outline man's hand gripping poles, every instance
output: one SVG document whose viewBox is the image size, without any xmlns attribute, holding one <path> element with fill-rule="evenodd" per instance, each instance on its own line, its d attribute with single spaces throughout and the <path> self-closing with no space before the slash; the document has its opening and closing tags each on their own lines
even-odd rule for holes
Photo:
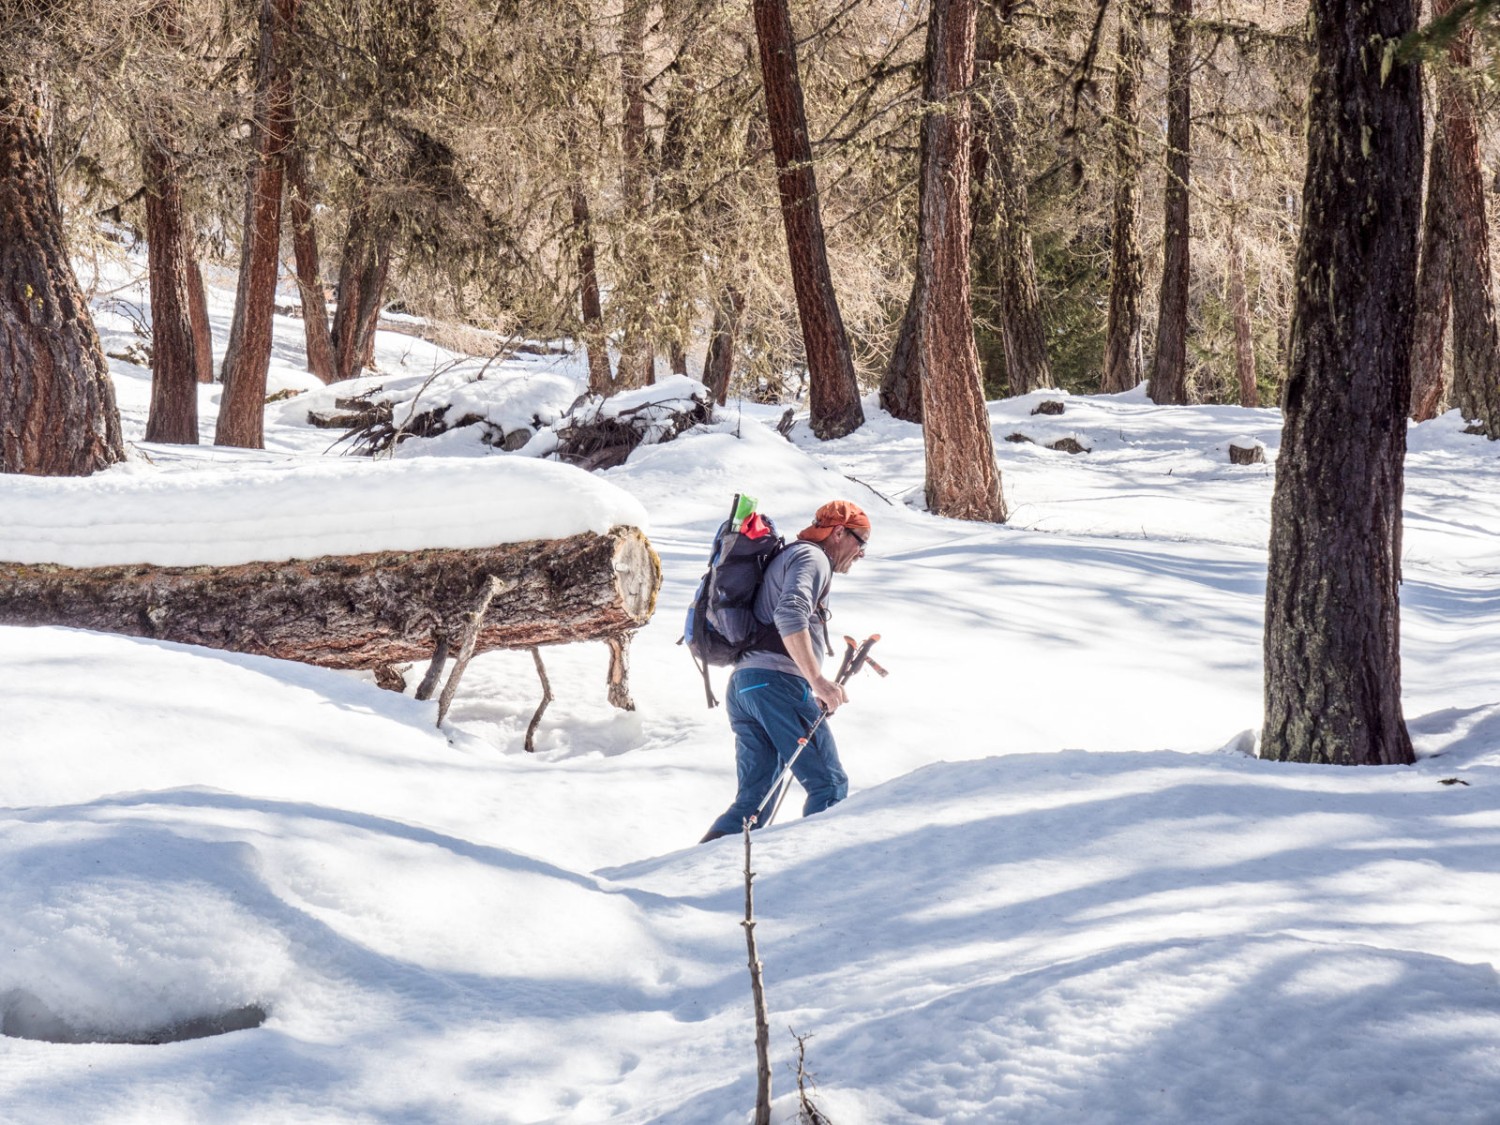
<svg viewBox="0 0 1500 1125">
<path fill-rule="evenodd" d="M 784 764 L 774 783 L 752 815 L 746 819 L 750 828 L 759 825 L 768 826 L 773 822 L 793 782 L 793 765 L 828 715 L 825 707 L 804 736 L 800 738 L 794 751 Z M 870 657 L 869 651 L 881 637 L 875 633 L 859 644 L 850 636 L 845 636 L 846 650 L 834 682 L 843 685 L 867 665 L 881 677 L 888 676 L 887 671 Z"/>
</svg>

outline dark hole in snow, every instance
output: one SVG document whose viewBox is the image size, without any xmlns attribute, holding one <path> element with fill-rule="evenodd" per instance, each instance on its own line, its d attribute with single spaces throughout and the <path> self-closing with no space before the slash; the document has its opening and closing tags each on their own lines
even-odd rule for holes
<svg viewBox="0 0 1500 1125">
<path fill-rule="evenodd" d="M 266 1010 L 259 1005 L 251 1004 L 210 1015 L 196 1016 L 163 1026 L 108 1030 L 73 1026 L 53 1013 L 42 1000 L 30 993 L 17 990 L 0 997 L 0 1035 L 51 1043 L 96 1043 L 154 1045 L 208 1037 L 260 1027 L 268 1016 Z"/>
</svg>

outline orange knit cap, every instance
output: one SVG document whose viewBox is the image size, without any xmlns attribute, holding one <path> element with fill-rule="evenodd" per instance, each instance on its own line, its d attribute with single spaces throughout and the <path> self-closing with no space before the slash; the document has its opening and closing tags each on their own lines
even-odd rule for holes
<svg viewBox="0 0 1500 1125">
<path fill-rule="evenodd" d="M 820 542 L 827 538 L 837 527 L 848 527 L 858 529 L 870 529 L 871 525 L 869 518 L 863 510 L 851 502 L 842 500 L 835 500 L 824 504 L 816 511 L 814 524 L 800 531 L 797 539 L 807 541 Z"/>
</svg>

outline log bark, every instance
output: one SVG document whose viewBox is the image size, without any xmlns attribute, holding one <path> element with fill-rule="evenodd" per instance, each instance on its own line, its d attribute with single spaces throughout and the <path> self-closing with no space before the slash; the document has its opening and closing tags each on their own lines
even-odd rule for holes
<svg viewBox="0 0 1500 1125">
<path fill-rule="evenodd" d="M 51 159 L 40 129 L 39 93 L 29 78 L 11 68 L 24 64 L 0 58 L 0 472 L 45 475 L 87 475 L 124 458 L 119 417 L 104 355 L 85 300 L 68 259 Z"/>
<path fill-rule="evenodd" d="M 263 444 L 264 402 L 272 339 L 275 291 L 278 269 L 285 152 L 291 131 L 292 76 L 285 62 L 286 41 L 294 25 L 300 0 L 262 0 L 252 143 L 254 154 L 247 179 L 241 263 L 235 310 L 222 372 L 225 388 L 215 436 L 215 445 L 261 448 Z"/>
<path fill-rule="evenodd" d="M 920 356 L 917 346 L 917 330 L 920 322 L 921 280 L 916 278 L 899 328 L 888 365 L 879 390 L 880 406 L 894 417 L 918 424 L 922 424 L 922 374 Z"/>
<path fill-rule="evenodd" d="M 88 568 L 0 563 L 0 624 L 75 627 L 301 661 L 329 668 L 366 669 L 427 659 L 433 652 L 435 637 L 460 637 L 480 591 L 493 575 L 502 584 L 476 637 L 476 652 L 610 638 L 640 627 L 651 617 L 661 577 L 659 561 L 642 532 L 619 526 L 603 536 L 593 534 L 478 549 L 387 552 L 221 567 L 163 567 L 139 565 Z"/>
<path fill-rule="evenodd" d="M 839 438 L 862 426 L 864 419 L 848 338 L 838 306 L 830 270 L 796 52 L 796 43 L 787 0 L 753 0 L 753 10 L 769 128 L 776 165 L 778 192 L 809 376 L 810 429 L 821 439 Z"/>
<path fill-rule="evenodd" d="M 1191 128 L 1191 102 L 1192 0 L 1171 0 L 1171 33 L 1168 68 L 1167 178 L 1164 205 L 1165 217 L 1162 276 L 1159 301 L 1157 338 L 1149 391 L 1153 403 L 1183 405 L 1188 401 L 1186 378 L 1186 347 L 1190 270 L 1189 227 L 1189 191 Z"/>
</svg>

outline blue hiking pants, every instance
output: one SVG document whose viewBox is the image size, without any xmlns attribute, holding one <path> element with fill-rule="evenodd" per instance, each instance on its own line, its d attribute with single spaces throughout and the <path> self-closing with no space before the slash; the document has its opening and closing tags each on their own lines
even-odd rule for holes
<svg viewBox="0 0 1500 1125">
<path fill-rule="evenodd" d="M 743 820 L 753 814 L 803 737 L 817 719 L 821 711 L 804 678 L 770 669 L 737 669 L 730 678 L 727 695 L 727 710 L 736 741 L 738 792 L 733 804 L 715 821 L 709 832 L 729 834 L 743 831 Z M 825 720 L 792 765 L 793 774 L 807 792 L 802 815 L 807 816 L 830 807 L 847 795 L 848 784 L 829 725 Z M 761 815 L 762 822 L 769 813 L 769 807 Z"/>
</svg>

